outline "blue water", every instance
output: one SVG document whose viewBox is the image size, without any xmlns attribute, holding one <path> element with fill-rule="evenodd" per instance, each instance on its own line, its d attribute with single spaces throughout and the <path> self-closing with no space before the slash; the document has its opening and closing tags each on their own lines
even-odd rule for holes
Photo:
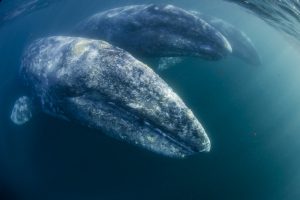
<svg viewBox="0 0 300 200">
<path fill-rule="evenodd" d="M 203 153 L 184 159 L 174 159 L 163 157 L 112 139 L 97 131 L 78 125 L 52 118 L 43 114 L 36 116 L 28 123 L 22 126 L 16 126 L 9 119 L 12 107 L 16 99 L 26 91 L 18 77 L 18 72 L 24 47 L 37 38 L 50 35 L 67 35 L 79 21 L 99 11 L 124 5 L 148 3 L 163 3 L 157 0 L 114 0 L 110 1 L 92 0 L 69 0 L 37 2 L 36 6 L 26 5 L 27 10 L 19 7 L 26 1 L 3 0 L 0 4 L 1 25 L 0 30 L 0 199 L 70 199 L 74 200 L 155 199 L 193 199 L 217 200 L 221 199 L 240 200 L 256 199 L 271 200 L 291 200 L 300 199 L 300 154 L 300 98 L 299 87 L 300 61 L 299 50 L 279 32 L 257 17 L 236 5 L 218 0 L 181 0 L 163 1 L 188 9 L 198 10 L 223 19 L 233 24 L 242 30 L 252 39 L 262 60 L 262 66 L 254 67 L 232 57 L 213 62 L 194 58 L 188 59 L 167 70 L 157 72 L 181 97 L 203 124 L 212 142 L 212 149 L 210 153 Z"/>
</svg>

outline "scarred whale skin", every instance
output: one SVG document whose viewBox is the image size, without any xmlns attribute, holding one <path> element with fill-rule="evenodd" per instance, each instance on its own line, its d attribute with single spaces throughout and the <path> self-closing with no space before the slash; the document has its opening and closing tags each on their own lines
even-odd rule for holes
<svg viewBox="0 0 300 200">
<path fill-rule="evenodd" d="M 187 56 L 196 56 L 211 60 L 220 59 L 231 53 L 231 46 L 225 37 L 213 27 L 200 18 L 183 9 L 170 5 L 157 5 L 152 4 L 148 5 L 134 5 L 117 8 L 98 13 L 81 22 L 75 29 L 73 33 L 78 36 L 104 40 L 125 50 L 136 56 L 164 57 Z"/>
<path fill-rule="evenodd" d="M 154 71 L 122 49 L 115 47 L 104 41 L 62 36 L 53 36 L 35 41 L 28 47 L 24 54 L 20 71 L 22 78 L 30 90 L 33 101 L 40 111 L 58 118 L 80 123 L 91 128 L 102 130 L 107 134 L 113 137 L 166 156 L 175 157 L 182 157 L 199 152 L 210 150 L 210 141 L 205 131 L 190 109 L 184 103 L 180 98 Z M 19 111 L 18 100 L 13 110 Z"/>
<path fill-rule="evenodd" d="M 233 25 L 228 22 L 218 18 L 195 11 L 192 11 L 192 13 L 206 21 L 211 25 L 214 27 L 224 35 L 231 45 L 232 49 L 232 55 L 238 58 L 239 58 L 249 64 L 257 66 L 261 65 L 261 60 L 253 43 L 249 37 L 242 31 L 237 28 Z"/>
</svg>

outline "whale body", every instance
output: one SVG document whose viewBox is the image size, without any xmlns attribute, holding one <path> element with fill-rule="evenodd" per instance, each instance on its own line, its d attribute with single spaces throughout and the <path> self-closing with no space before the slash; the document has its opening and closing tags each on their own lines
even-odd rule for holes
<svg viewBox="0 0 300 200">
<path fill-rule="evenodd" d="M 104 41 L 73 37 L 53 36 L 34 41 L 26 50 L 23 57 L 20 72 L 21 78 L 29 89 L 29 95 L 16 101 L 11 116 L 12 121 L 18 124 L 26 123 L 35 112 L 43 112 L 57 118 L 79 123 L 90 128 L 104 131 L 108 135 L 113 137 L 163 155 L 179 158 L 201 152 L 210 150 L 210 141 L 204 129 L 193 113 L 184 103 L 178 95 L 149 67 L 136 59 L 127 52 Z M 30 109 L 34 104 L 34 111 Z"/>
<path fill-rule="evenodd" d="M 210 60 L 216 60 L 225 57 L 232 51 L 230 44 L 224 36 L 217 30 L 202 19 L 183 9 L 170 5 L 159 5 L 151 4 L 149 5 L 134 5 L 117 8 L 98 13 L 79 23 L 72 34 L 77 36 L 104 40 L 129 52 L 135 56 L 144 57 L 166 57 L 189 56 L 195 56 Z"/>
</svg>

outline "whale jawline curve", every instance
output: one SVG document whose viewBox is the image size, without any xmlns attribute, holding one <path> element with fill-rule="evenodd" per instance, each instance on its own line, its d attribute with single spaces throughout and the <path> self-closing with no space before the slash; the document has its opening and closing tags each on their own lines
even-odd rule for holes
<svg viewBox="0 0 300 200">
<path fill-rule="evenodd" d="M 96 106 L 99 109 L 103 109 L 104 106 L 107 109 L 112 109 L 118 113 L 121 120 L 125 120 L 133 122 L 134 121 L 140 125 L 144 129 L 149 129 L 154 132 L 160 137 L 169 142 L 180 150 L 180 155 L 175 155 L 168 154 L 168 156 L 173 157 L 184 157 L 192 155 L 199 152 L 210 152 L 210 141 L 205 141 L 207 142 L 200 151 L 197 148 L 187 144 L 187 143 L 178 137 L 176 137 L 176 132 L 174 132 L 167 130 L 163 127 L 156 123 L 152 120 L 146 118 L 148 117 L 143 116 L 132 108 L 128 106 L 122 104 L 122 102 L 115 100 L 113 100 L 98 93 L 97 94 L 86 93 L 83 95 L 75 97 L 71 97 L 71 102 L 75 98 L 79 98 L 87 102 L 96 102 Z M 71 119 L 76 121 L 78 119 Z M 97 105 L 101 104 L 101 106 L 97 106 Z M 162 152 L 158 153 L 166 154 Z"/>
</svg>

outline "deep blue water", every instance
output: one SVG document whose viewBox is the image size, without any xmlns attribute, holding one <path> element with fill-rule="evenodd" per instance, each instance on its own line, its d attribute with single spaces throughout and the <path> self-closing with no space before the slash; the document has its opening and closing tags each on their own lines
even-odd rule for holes
<svg viewBox="0 0 300 200">
<path fill-rule="evenodd" d="M 291 200 L 300 199 L 300 139 L 300 95 L 299 90 L 300 58 L 298 49 L 279 32 L 260 19 L 236 5 L 217 0 L 175 0 L 171 1 L 121 0 L 104 1 L 100 0 L 68 0 L 39 2 L 36 6 L 29 6 L 15 17 L 16 9 L 26 1 L 3 0 L 0 4 L 1 25 L 0 30 L 0 195 L 0 199 L 55 199 L 90 200 L 99 199 L 103 200 L 126 199 L 196 199 L 214 200 L 225 199 L 250 200 L 254 199 L 273 200 Z M 36 38 L 51 35 L 67 35 L 78 22 L 98 11 L 125 5 L 143 3 L 170 3 L 188 9 L 198 10 L 224 19 L 241 29 L 252 39 L 262 59 L 262 66 L 255 67 L 248 65 L 233 57 L 214 62 L 193 58 L 185 60 L 181 63 L 167 70 L 157 72 L 181 97 L 193 111 L 205 128 L 212 142 L 212 150 L 208 153 L 203 153 L 184 159 L 175 159 L 163 157 L 112 139 L 99 132 L 40 114 L 23 126 L 16 126 L 10 120 L 10 113 L 15 100 L 26 91 L 18 77 L 21 56 L 25 46 Z"/>
</svg>

